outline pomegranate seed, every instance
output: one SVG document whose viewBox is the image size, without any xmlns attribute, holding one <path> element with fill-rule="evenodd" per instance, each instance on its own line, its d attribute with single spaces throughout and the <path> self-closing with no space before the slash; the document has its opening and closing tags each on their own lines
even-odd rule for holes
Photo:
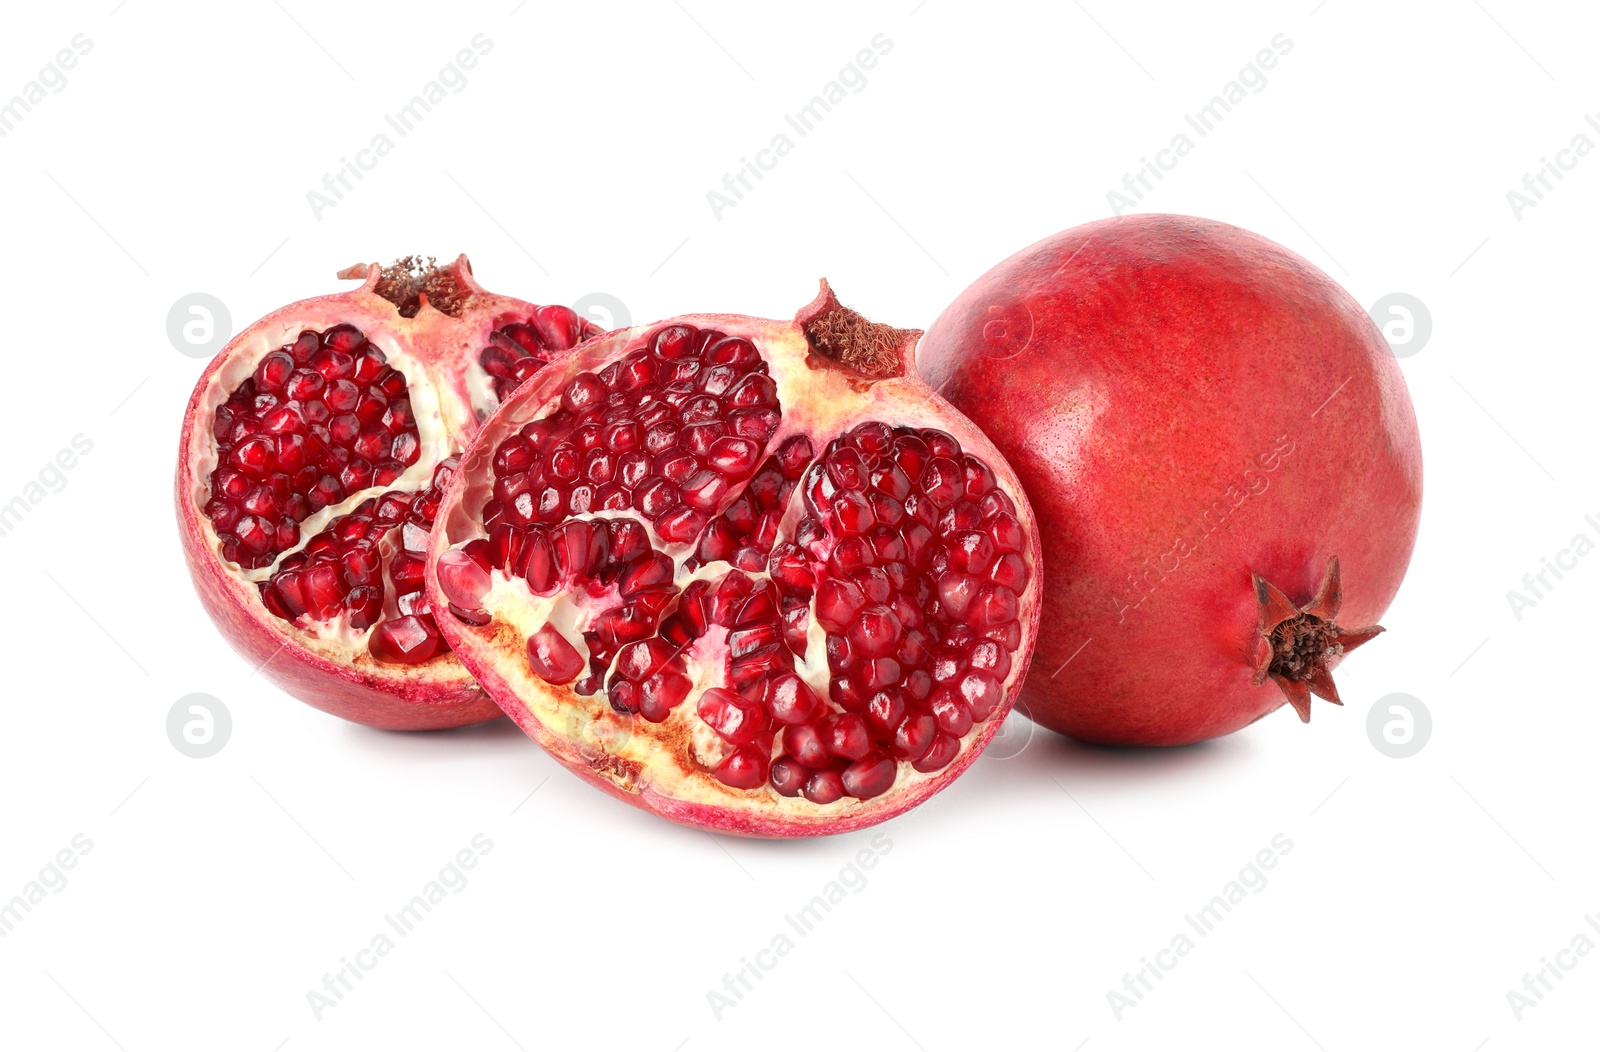
<svg viewBox="0 0 1600 1052">
<path fill-rule="evenodd" d="M 391 457 L 396 461 L 404 465 L 408 466 L 416 462 L 420 453 L 420 443 L 415 431 L 407 431 L 395 436 L 391 448 Z"/>
<path fill-rule="evenodd" d="M 970 730 L 973 724 L 973 717 L 958 693 L 947 687 L 938 691 L 934 696 L 930 707 L 941 732 L 956 738 L 963 736 Z"/>
<path fill-rule="evenodd" d="M 580 413 L 591 406 L 601 404 L 606 396 L 606 388 L 598 378 L 589 373 L 581 373 L 570 382 L 564 390 L 561 397 L 561 408 L 569 413 Z"/>
<path fill-rule="evenodd" d="M 372 382 L 381 374 L 385 367 L 387 359 L 383 352 L 369 343 L 362 345 L 356 357 L 355 378 L 358 383 L 365 384 Z"/>
<path fill-rule="evenodd" d="M 707 461 L 710 466 L 731 480 L 738 480 L 748 477 L 754 469 L 761 450 L 760 445 L 751 439 L 731 436 L 725 436 L 715 439 L 707 453 Z"/>
<path fill-rule="evenodd" d="M 985 720 L 991 715 L 1001 698 L 1001 691 L 999 682 L 987 672 L 980 670 L 970 670 L 958 683 L 957 690 L 973 720 L 980 722 Z"/>
<path fill-rule="evenodd" d="M 697 702 L 697 713 L 706 724 L 723 739 L 737 745 L 746 745 L 755 742 L 766 729 L 766 720 L 760 706 L 745 701 L 731 691 L 714 687 L 706 690 Z"/>
<path fill-rule="evenodd" d="M 772 764 L 769 780 L 774 789 L 781 795 L 788 797 L 797 796 L 802 791 L 810 772 L 800 763 L 790 757 L 782 757 Z"/>
<path fill-rule="evenodd" d="M 969 454 L 962 458 L 962 464 L 964 479 L 964 494 L 969 501 L 977 502 L 996 487 L 996 479 L 992 470 L 985 463 Z"/>
<path fill-rule="evenodd" d="M 361 390 L 352 379 L 338 379 L 329 383 L 323 392 L 322 401 L 331 410 L 336 413 L 342 413 L 354 410 L 360 399 Z"/>
<path fill-rule="evenodd" d="M 257 515 L 245 515 L 236 523 L 235 534 L 240 542 L 252 555 L 266 552 L 272 543 L 273 533 L 268 523 Z"/>
<path fill-rule="evenodd" d="M 1014 592 L 1020 592 L 1026 585 L 1029 574 L 1020 554 L 1008 553 L 996 560 L 989 570 L 988 577 L 992 582 L 1009 588 Z"/>
<path fill-rule="evenodd" d="M 375 461 L 386 458 L 390 448 L 390 434 L 380 426 L 367 426 L 360 431 L 353 445 L 353 451 L 359 456 L 369 461 Z M 293 470 L 284 464 L 285 470 Z"/>
<path fill-rule="evenodd" d="M 878 658 L 892 653 L 899 647 L 901 628 L 899 621 L 888 607 L 880 604 L 865 606 L 849 624 L 847 632 L 854 652 L 868 658 Z"/>
<path fill-rule="evenodd" d="M 312 356 L 310 366 L 322 375 L 325 380 L 330 382 L 348 378 L 354 374 L 354 358 L 349 354 L 338 349 L 325 347 Z"/>
<path fill-rule="evenodd" d="M 959 739 L 941 733 L 936 735 L 927 752 L 913 763 L 914 768 L 921 773 L 929 773 L 943 769 L 954 759 L 960 748 Z"/>
<path fill-rule="evenodd" d="M 739 409 L 728 415 L 728 420 L 734 434 L 764 443 L 768 441 L 776 431 L 781 421 L 779 413 L 774 409 L 762 406 Z"/>
<path fill-rule="evenodd" d="M 251 478 L 264 480 L 275 468 L 275 457 L 272 439 L 264 437 L 252 437 L 235 447 L 230 458 L 233 464 Z"/>
<path fill-rule="evenodd" d="M 309 329 L 300 333 L 295 343 L 288 348 L 294 361 L 299 365 L 305 365 L 321 345 L 321 335 Z"/>
<path fill-rule="evenodd" d="M 341 324 L 331 328 L 322 335 L 321 341 L 323 348 L 330 348 L 336 351 L 345 352 L 353 351 L 365 342 L 365 337 L 357 327 L 347 324 Z"/>
<path fill-rule="evenodd" d="M 756 789 L 766 783 L 768 776 L 767 762 L 759 750 L 748 746 L 736 750 L 724 758 L 712 771 L 713 776 L 730 787 L 740 789 Z"/>
<path fill-rule="evenodd" d="M 968 620 L 976 626 L 983 627 L 1006 623 L 1015 620 L 1019 611 L 1019 600 L 1015 592 L 1002 585 L 990 585 L 983 588 L 969 612 Z"/>
<path fill-rule="evenodd" d="M 334 616 L 343 604 L 344 590 L 337 568 L 333 563 L 324 562 L 312 566 L 302 573 L 300 579 L 301 590 L 307 611 L 316 619 L 321 620 Z"/>
<path fill-rule="evenodd" d="M 707 518 L 703 513 L 680 504 L 656 521 L 657 531 L 664 540 L 676 543 L 685 543 L 693 539 L 706 524 Z"/>
<path fill-rule="evenodd" d="M 403 593 L 418 591 L 423 587 L 425 560 L 419 555 L 409 552 L 399 552 L 392 557 L 390 563 L 390 577 L 397 591 Z"/>
<path fill-rule="evenodd" d="M 640 683 L 639 713 L 649 722 L 658 723 L 665 721 L 673 709 L 686 698 L 693 685 L 687 676 L 670 669 L 664 669 Z M 767 774 L 763 769 L 760 782 L 765 780 Z"/>
<path fill-rule="evenodd" d="M 920 479 L 920 490 L 941 510 L 950 506 L 964 491 L 964 476 L 960 465 L 948 458 L 937 456 L 929 461 Z"/>
<path fill-rule="evenodd" d="M 918 760 L 925 754 L 933 741 L 938 729 L 934 716 L 924 713 L 914 713 L 905 717 L 895 729 L 891 749 L 896 757 L 906 760 Z"/>
<path fill-rule="evenodd" d="M 684 482 L 682 490 L 682 499 L 685 504 L 701 512 L 710 512 L 721 502 L 730 489 L 729 479 L 713 470 L 701 470 Z"/>
<path fill-rule="evenodd" d="M 896 772 L 896 761 L 880 752 L 859 759 L 844 769 L 841 779 L 845 793 L 863 800 L 878 796 L 888 790 L 895 780 Z"/>
<path fill-rule="evenodd" d="M 382 590 L 374 586 L 364 585 L 352 589 L 344 599 L 345 610 L 348 614 L 351 627 L 357 630 L 364 630 L 376 622 L 382 612 L 383 596 Z"/>
<path fill-rule="evenodd" d="M 451 604 L 470 610 L 479 609 L 492 584 L 489 572 L 478 562 L 461 549 L 451 549 L 441 554 L 435 565 L 435 569 L 441 591 Z"/>
<path fill-rule="evenodd" d="M 533 593 L 541 595 L 550 594 L 559 586 L 561 579 L 553 544 L 545 533 L 536 530 L 525 534 L 520 550 L 522 555 L 515 571 L 525 579 Z"/>
<path fill-rule="evenodd" d="M 815 804 L 822 805 L 833 803 L 842 798 L 846 791 L 840 772 L 833 770 L 815 771 L 807 781 L 803 791 L 806 799 Z"/>
<path fill-rule="evenodd" d="M 635 682 L 641 682 L 658 672 L 674 654 L 670 645 L 659 639 L 650 639 L 626 645 L 619 652 L 616 665 L 616 674 L 623 679 Z"/>
<path fill-rule="evenodd" d="M 906 711 L 904 702 L 899 691 L 891 688 L 874 694 L 867 704 L 866 719 L 871 727 L 872 735 L 875 740 L 887 738 L 900 723 Z"/>
<path fill-rule="evenodd" d="M 267 354 L 258 364 L 254 373 L 254 379 L 258 389 L 268 392 L 281 392 L 295 368 L 295 363 L 291 355 L 280 350 Z"/>
<path fill-rule="evenodd" d="M 1008 512 L 996 515 L 989 523 L 989 531 L 998 550 L 1005 553 L 1019 552 L 1023 549 L 1024 535 L 1020 524 L 1012 514 Z"/>
<path fill-rule="evenodd" d="M 807 684 L 793 673 L 784 673 L 767 680 L 763 697 L 763 703 L 774 720 L 786 724 L 795 724 L 808 722 L 821 714 L 824 707 L 823 702 Z"/>
<path fill-rule="evenodd" d="M 816 602 L 818 623 L 829 632 L 839 633 L 848 631 L 854 619 L 864 606 L 866 601 L 860 589 L 850 581 L 834 577 L 824 579 L 818 587 Z"/>
<path fill-rule="evenodd" d="M 545 624 L 527 640 L 527 649 L 530 666 L 533 672 L 549 684 L 568 684 L 584 670 L 583 658 L 573 645 L 553 626 Z"/>
<path fill-rule="evenodd" d="M 843 713 L 826 717 L 821 724 L 820 731 L 830 753 L 838 757 L 851 760 L 858 760 L 867 755 L 872 746 L 871 733 L 864 719 L 853 713 Z"/>
<path fill-rule="evenodd" d="M 829 765 L 833 758 L 826 740 L 817 725 L 809 723 L 804 723 L 785 727 L 782 737 L 784 750 L 806 767 L 819 767 Z"/>
<path fill-rule="evenodd" d="M 947 572 L 938 577 L 938 594 L 941 607 L 947 616 L 953 618 L 961 618 L 965 616 L 979 590 L 979 583 L 976 578 L 966 574 Z"/>
<path fill-rule="evenodd" d="M 341 486 L 346 493 L 352 493 L 371 486 L 373 478 L 372 465 L 365 459 L 353 459 L 342 468 L 339 475 L 339 479 Z"/>
</svg>

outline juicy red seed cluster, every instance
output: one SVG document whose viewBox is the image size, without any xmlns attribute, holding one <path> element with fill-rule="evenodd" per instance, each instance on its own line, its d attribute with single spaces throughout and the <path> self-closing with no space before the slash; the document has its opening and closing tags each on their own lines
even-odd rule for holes
<svg viewBox="0 0 1600 1052">
<path fill-rule="evenodd" d="M 223 557 L 248 569 L 271 565 L 277 555 L 299 543 L 299 523 L 313 512 L 369 487 L 390 485 L 420 454 L 420 442 L 404 375 L 387 364 L 385 355 L 352 325 L 337 325 L 322 333 L 306 330 L 292 343 L 264 356 L 254 371 L 215 412 L 212 429 L 218 459 L 204 511 L 221 539 Z"/>
<path fill-rule="evenodd" d="M 778 539 L 782 518 L 800 478 L 814 456 L 813 446 L 805 435 L 795 435 L 784 441 L 774 455 L 768 457 L 743 490 L 722 513 L 713 519 L 702 534 L 690 563 L 691 567 L 725 560 L 741 570 L 756 572 L 766 569 L 769 555 Z"/>
<path fill-rule="evenodd" d="M 377 624 L 369 639 L 369 652 L 376 660 L 415 665 L 447 650 L 424 593 L 425 552 L 439 504 L 458 464 L 452 457 L 436 467 L 431 484 L 415 494 L 395 490 L 364 501 L 351 512 L 335 518 L 300 551 L 284 558 L 275 573 L 259 586 L 264 605 L 284 620 L 326 621 L 345 613 L 352 628 L 363 631 Z M 399 548 L 385 558 L 381 540 L 398 529 Z M 394 604 L 386 607 L 385 570 Z"/>
<path fill-rule="evenodd" d="M 583 321 L 575 312 L 564 306 L 540 306 L 526 321 L 512 321 L 499 326 L 489 334 L 489 344 L 480 351 L 479 362 L 493 380 L 497 397 L 503 401 L 512 391 L 560 353 L 577 345 L 582 339 Z"/>
<path fill-rule="evenodd" d="M 780 421 L 777 393 L 757 348 L 745 340 L 677 325 L 659 331 L 607 369 L 574 378 L 553 415 L 526 425 L 495 451 L 495 492 L 482 511 L 489 538 L 466 546 L 480 566 L 524 577 L 537 594 L 587 586 L 595 599 L 614 589 L 617 603 L 595 615 L 584 637 L 590 656 L 587 674 L 579 651 L 549 624 L 527 641 L 530 667 L 543 678 L 589 696 L 604 689 L 613 709 L 659 723 L 690 697 L 687 650 L 715 629 L 726 652 L 725 686 L 706 689 L 695 702 L 697 715 L 726 745 L 711 774 L 735 789 L 763 787 L 821 804 L 880 795 L 894 783 L 901 760 L 926 773 L 943 769 L 957 757 L 964 735 L 996 712 L 1022 633 L 1018 605 L 1030 577 L 1017 510 L 985 463 L 943 431 L 865 423 L 830 443 L 819 459 L 806 435 L 793 435 L 765 454 Z M 726 561 L 729 572 L 678 588 L 672 561 L 634 518 L 572 519 L 596 510 L 631 511 L 652 522 L 663 541 L 690 549 L 686 568 Z M 796 674 L 796 658 L 806 653 L 813 612 L 825 635 L 830 684 L 821 695 Z M 787 536 L 782 522 L 798 488 L 803 514 Z"/>
<path fill-rule="evenodd" d="M 1012 500 L 998 487 L 992 470 L 943 431 L 867 423 L 832 443 L 801 484 L 810 519 L 800 521 L 796 541 L 816 559 L 815 611 L 819 625 L 827 632 L 826 653 L 831 675 L 828 697 L 847 714 L 862 717 L 873 745 L 925 772 L 941 769 L 956 756 L 962 736 L 989 718 L 1001 701 L 1013 654 L 1021 644 L 1020 597 L 1031 574 L 1022 555 L 1026 540 Z M 808 731 L 796 731 L 781 743 L 788 757 L 804 768 L 813 752 Z M 802 789 L 810 799 L 831 795 L 831 779 L 813 787 L 809 778 Z M 843 759 L 859 737 L 846 736 Z M 825 742 L 833 731 L 817 727 Z"/>
<path fill-rule="evenodd" d="M 603 520 L 570 520 L 550 528 L 535 523 L 524 527 L 498 526 L 492 530 L 482 556 L 486 565 L 523 578 L 534 593 L 544 595 L 576 590 L 592 583 L 615 590 L 620 604 L 599 613 L 585 635 L 594 673 L 577 683 L 576 692 L 587 695 L 597 693 L 604 670 L 623 644 L 655 634 L 661 614 L 677 596 L 672 559 L 652 548 L 647 530 L 636 518 L 619 517 Z M 553 682 L 570 683 L 581 670 L 581 666 L 562 676 L 544 675 Z"/>
<path fill-rule="evenodd" d="M 755 469 L 780 420 L 775 384 L 766 373 L 767 366 L 749 340 L 675 325 L 658 332 L 644 345 L 598 372 L 582 372 L 567 384 L 557 413 L 530 423 L 496 450 L 494 495 L 482 511 L 493 542 L 496 528 L 522 530 L 532 523 L 558 524 L 570 516 L 596 511 L 634 511 L 649 521 L 667 542 L 690 542 Z"/>
</svg>

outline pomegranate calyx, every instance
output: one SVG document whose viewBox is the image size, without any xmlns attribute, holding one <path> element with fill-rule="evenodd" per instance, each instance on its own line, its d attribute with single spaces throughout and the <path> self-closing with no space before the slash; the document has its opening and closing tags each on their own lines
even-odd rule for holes
<svg viewBox="0 0 1600 1052">
<path fill-rule="evenodd" d="M 380 268 L 377 264 L 356 264 L 339 271 L 337 276 L 342 279 L 362 279 L 368 282 L 371 291 L 394 304 L 401 317 L 413 318 L 425 307 L 431 307 L 451 317 L 459 318 L 469 309 L 475 296 L 483 290 L 472 277 L 470 262 L 464 254 L 446 266 L 440 266 L 435 257 L 406 256 Z"/>
<path fill-rule="evenodd" d="M 1303 606 L 1296 606 L 1282 591 L 1258 574 L 1251 574 L 1260 607 L 1257 667 L 1254 681 L 1258 686 L 1270 677 L 1281 689 L 1303 723 L 1310 720 L 1310 695 L 1343 705 L 1331 675 L 1331 663 L 1383 632 L 1383 627 L 1375 625 L 1358 628 L 1343 628 L 1334 620 L 1342 603 L 1339 562 L 1337 556 L 1330 558 L 1328 568 L 1314 598 Z"/>
<path fill-rule="evenodd" d="M 871 321 L 861 314 L 840 304 L 826 279 L 821 279 L 818 297 L 797 313 L 796 320 L 804 334 L 813 356 L 844 366 L 870 383 L 884 379 L 904 377 L 913 368 L 915 343 L 923 331 L 912 329 L 902 329 Z"/>
</svg>

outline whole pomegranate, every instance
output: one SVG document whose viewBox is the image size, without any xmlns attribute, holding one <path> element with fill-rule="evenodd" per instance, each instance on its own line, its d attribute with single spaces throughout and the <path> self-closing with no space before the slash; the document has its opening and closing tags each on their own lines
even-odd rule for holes
<svg viewBox="0 0 1600 1052">
<path fill-rule="evenodd" d="M 353 721 L 387 729 L 438 729 L 478 722 L 501 714 L 444 644 L 423 590 L 423 555 L 444 488 L 455 470 L 454 454 L 502 397 L 552 359 L 599 331 L 564 306 L 543 307 L 485 292 L 475 281 L 465 256 L 444 267 L 413 259 L 348 268 L 339 277 L 364 280 L 360 288 L 290 304 L 243 330 L 212 360 L 195 387 L 184 416 L 176 474 L 177 510 L 188 567 L 205 609 L 238 651 L 282 688 L 311 705 Z"/>
<path fill-rule="evenodd" d="M 1221 223 L 1177 215 L 1137 215 L 1091 223 L 1040 241 L 989 270 L 944 311 L 919 346 L 918 365 L 933 389 L 976 418 L 1016 470 L 1033 501 L 1045 546 L 1045 604 L 1034 672 L 1021 699 L 1034 720 L 1092 742 L 1175 746 L 1233 732 L 1287 702 L 1308 721 L 1311 694 L 1339 703 L 1330 672 L 1345 653 L 1371 638 L 1408 565 L 1418 526 L 1423 471 L 1416 422 L 1400 370 L 1374 324 L 1345 291 L 1309 262 L 1261 236 Z"/>
<path fill-rule="evenodd" d="M 678 821 L 734 834 L 781 837 L 840 832 L 882 821 L 928 798 L 966 769 L 1001 725 L 1029 665 L 1040 597 L 1037 530 L 1016 477 L 979 430 L 917 380 L 911 357 L 917 333 L 876 325 L 840 305 L 826 285 L 792 323 L 728 315 L 691 315 L 594 339 L 520 388 L 492 415 L 464 455 L 431 539 L 428 596 L 446 639 L 499 704 L 559 761 L 615 796 Z"/>
</svg>

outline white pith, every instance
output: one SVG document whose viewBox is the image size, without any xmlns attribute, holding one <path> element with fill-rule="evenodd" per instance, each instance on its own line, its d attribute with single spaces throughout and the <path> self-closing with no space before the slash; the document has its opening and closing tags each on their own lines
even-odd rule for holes
<svg viewBox="0 0 1600 1052">
<path fill-rule="evenodd" d="M 494 378 L 488 374 L 475 354 L 470 359 L 463 371 L 463 381 L 470 408 L 477 419 L 485 418 L 499 403 L 494 384 Z M 485 327 L 485 342 L 487 342 L 487 334 L 498 326 L 492 325 Z"/>
<path fill-rule="evenodd" d="M 569 596 L 531 597 L 521 579 L 509 579 L 497 570 L 482 606 L 492 617 L 484 628 L 452 626 L 465 636 L 457 650 L 489 659 L 528 716 L 558 742 L 587 758 L 602 753 L 625 763 L 591 762 L 590 771 L 631 793 L 645 793 L 804 825 L 834 823 L 853 814 L 901 805 L 918 787 L 946 778 L 975 739 L 990 733 L 1002 712 L 973 725 L 950 768 L 926 774 L 899 760 L 895 783 L 886 793 L 866 801 L 847 796 L 827 806 L 779 794 L 768 785 L 752 790 L 733 789 L 718 781 L 709 770 L 733 749 L 699 718 L 694 703 L 708 686 L 732 687 L 726 671 L 726 629 L 714 626 L 684 652 L 692 690 L 661 725 L 612 710 L 604 690 L 588 698 L 546 683 L 531 671 L 524 652 L 527 638 L 549 621 L 588 659 L 581 632 L 604 607 L 575 602 Z M 760 348 L 779 393 L 781 423 L 765 448 L 763 461 L 795 433 L 809 436 L 816 461 L 832 439 L 857 424 L 873 420 L 913 427 L 950 428 L 951 410 L 913 379 L 881 380 L 863 390 L 840 370 L 814 367 L 806 362 L 809 348 L 799 329 L 786 323 L 751 321 L 731 328 L 727 319 L 690 319 L 684 321 L 748 338 Z M 736 568 L 722 561 L 688 573 L 683 568 L 695 545 L 665 545 L 643 515 L 631 510 L 564 516 L 568 519 L 632 518 L 648 530 L 654 549 L 672 557 L 677 575 L 672 585 L 681 592 L 694 578 L 715 579 Z M 828 692 L 830 675 L 825 650 L 826 632 L 817 621 L 812 597 L 805 654 L 792 667 L 837 712 Z M 481 447 L 492 450 L 523 424 L 554 412 L 560 396 L 553 396 L 536 409 L 522 404 Z M 448 538 L 437 538 L 434 552 L 485 536 L 480 522 L 466 528 L 453 516 Z M 801 486 L 797 485 L 783 516 L 779 540 L 792 540 L 797 520 L 805 514 Z M 992 448 L 972 449 L 995 469 L 1012 499 L 1022 503 L 1014 479 Z M 1025 551 L 1030 581 L 1019 601 L 1024 612 L 1037 606 L 1039 577 L 1032 550 Z M 615 361 L 640 343 L 647 329 L 618 335 L 607 361 Z M 1013 652 L 1013 666 L 1001 688 L 1009 698 L 1026 668 L 1025 655 Z M 771 577 L 767 571 L 739 571 L 755 581 Z M 603 364 L 590 361 L 582 369 L 596 372 Z"/>
</svg>

